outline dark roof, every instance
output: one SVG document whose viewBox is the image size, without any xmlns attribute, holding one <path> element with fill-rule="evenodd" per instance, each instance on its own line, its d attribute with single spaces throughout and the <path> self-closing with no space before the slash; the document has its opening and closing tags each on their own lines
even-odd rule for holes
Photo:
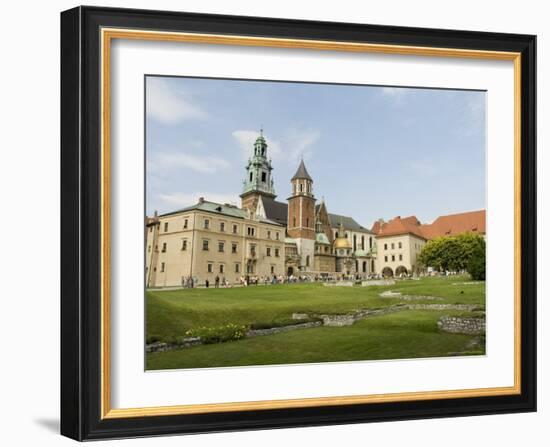
<svg viewBox="0 0 550 447">
<path fill-rule="evenodd" d="M 198 210 L 227 216 L 236 218 L 245 219 L 246 217 L 246 211 L 230 204 L 222 204 L 201 199 L 197 204 L 175 211 L 162 214 L 160 217 L 164 217 L 194 210 Z M 259 221 L 262 222 L 277 225 L 281 225 L 281 223 L 267 217 Z"/>
<path fill-rule="evenodd" d="M 313 181 L 309 174 L 308 173 L 304 163 L 303 159 L 302 159 L 298 168 L 295 174 L 292 178 L 291 180 L 302 179 L 306 179 L 312 181 Z"/>
<path fill-rule="evenodd" d="M 351 217 L 328 213 L 330 224 L 332 228 L 338 228 L 342 224 L 345 230 L 355 231 L 359 232 L 372 233 L 370 230 L 362 226 L 358 223 Z"/>
<path fill-rule="evenodd" d="M 287 203 L 276 201 L 272 198 L 264 196 L 262 196 L 262 200 L 266 214 L 266 218 L 286 226 L 287 222 L 288 207 Z"/>
</svg>

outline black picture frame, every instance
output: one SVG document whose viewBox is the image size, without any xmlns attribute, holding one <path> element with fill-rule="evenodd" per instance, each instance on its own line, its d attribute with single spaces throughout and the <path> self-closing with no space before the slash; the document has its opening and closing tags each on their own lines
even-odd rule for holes
<svg viewBox="0 0 550 447">
<path fill-rule="evenodd" d="M 536 36 L 526 35 L 325 22 L 93 7 L 78 7 L 61 13 L 61 323 L 61 434 L 77 440 L 81 440 L 308 426 L 536 411 L 536 77 Z M 353 42 L 478 50 L 520 52 L 521 58 L 521 393 L 516 395 L 394 402 L 195 414 L 102 419 L 101 414 L 101 255 L 101 224 L 100 143 L 101 129 L 100 54 L 101 50 L 100 29 L 106 27 L 315 40 Z"/>
</svg>

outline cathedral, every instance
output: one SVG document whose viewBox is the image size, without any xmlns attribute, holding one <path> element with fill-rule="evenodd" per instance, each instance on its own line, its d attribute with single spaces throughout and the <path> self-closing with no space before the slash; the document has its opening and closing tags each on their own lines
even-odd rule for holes
<svg viewBox="0 0 550 447">
<path fill-rule="evenodd" d="M 375 270 L 376 248 L 373 232 L 359 225 L 353 218 L 329 213 L 324 199 L 318 203 L 314 193 L 313 181 L 302 158 L 294 176 L 290 179 L 291 187 L 291 194 L 285 202 L 277 201 L 272 174 L 273 168 L 268 155 L 268 144 L 261 133 L 254 145 L 252 157 L 248 160 L 241 198 L 241 207 L 247 211 L 251 217 L 255 216 L 277 222 L 286 227 L 285 248 L 285 271 L 286 275 L 315 274 L 322 276 L 337 274 L 354 275 L 366 277 Z"/>
</svg>

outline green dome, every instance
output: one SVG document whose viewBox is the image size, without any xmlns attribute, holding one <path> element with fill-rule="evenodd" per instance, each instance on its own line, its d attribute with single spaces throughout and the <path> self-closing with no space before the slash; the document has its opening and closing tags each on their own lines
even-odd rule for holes
<svg viewBox="0 0 550 447">
<path fill-rule="evenodd" d="M 325 233 L 317 233 L 316 236 L 316 242 L 318 243 L 325 244 L 329 245 L 330 243 Z"/>
</svg>

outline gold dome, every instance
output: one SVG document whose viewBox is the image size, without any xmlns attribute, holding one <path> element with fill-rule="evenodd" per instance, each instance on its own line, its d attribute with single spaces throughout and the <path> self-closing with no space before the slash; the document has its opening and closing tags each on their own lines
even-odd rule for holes
<svg viewBox="0 0 550 447">
<path fill-rule="evenodd" d="M 340 238 L 336 238 L 334 242 L 334 248 L 339 249 L 339 248 L 346 249 L 352 248 L 351 244 L 348 240 L 347 238 L 343 237 L 338 237 Z"/>
</svg>

